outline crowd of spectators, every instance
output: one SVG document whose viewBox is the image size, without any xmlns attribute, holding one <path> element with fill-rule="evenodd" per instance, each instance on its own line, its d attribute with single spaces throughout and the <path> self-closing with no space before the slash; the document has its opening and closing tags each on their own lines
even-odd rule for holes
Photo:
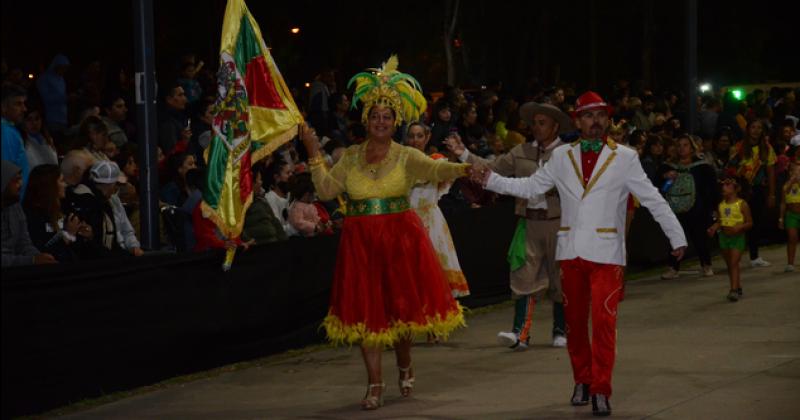
<svg viewBox="0 0 800 420">
<path fill-rule="evenodd" d="M 137 257 L 144 254 L 136 235 L 140 231 L 138 170 L 143 164 L 136 149 L 141 136 L 131 104 L 133 88 L 129 69 L 93 61 L 78 75 L 65 55 L 59 53 L 45 71 L 31 78 L 20 77 L 21 71 L 4 67 L 2 95 L 3 221 L 3 267 L 35 263 L 59 263 L 117 256 Z M 785 180 L 789 161 L 797 158 L 800 141 L 795 89 L 754 90 L 745 98 L 735 98 L 730 92 L 697 96 L 699 112 L 695 133 L 688 133 L 684 93 L 635 90 L 624 80 L 604 91 L 614 107 L 613 124 L 609 133 L 617 142 L 637 150 L 648 178 L 664 193 L 699 252 L 703 266 L 710 264 L 706 239 L 690 232 L 706 230 L 718 201 L 716 180 L 725 173 L 734 173 L 747 181 L 750 205 L 757 224 L 751 235 L 751 263 L 762 264 L 757 251 L 766 226 L 757 226 L 778 203 L 780 187 Z M 205 173 L 204 153 L 211 141 L 216 88 L 214 71 L 190 53 L 177 59 L 173 79 L 159 80 L 157 134 L 161 213 L 161 250 L 188 252 L 332 234 L 341 226 L 344 198 L 330 202 L 317 201 L 307 168 L 305 152 L 295 138 L 252 167 L 254 196 L 246 216 L 241 240 L 228 240 L 200 213 Z M 552 104 L 570 114 L 576 94 L 574 88 L 537 86 L 511 92 L 498 87 L 473 90 L 449 86 L 430 94 L 426 122 L 432 129 L 426 152 L 448 154 L 443 140 L 456 134 L 471 152 L 490 160 L 533 138 L 531 131 L 519 114 L 520 104 L 531 101 Z M 294 89 L 295 100 L 308 121 L 321 136 L 324 156 L 330 166 L 338 161 L 346 147 L 365 141 L 366 133 L 358 110 L 351 109 L 350 92 L 340 88 L 339 76 L 333 69 L 323 69 L 307 89 Z M 465 208 L 489 205 L 498 198 L 468 180 L 457 180 L 440 205 Z M 404 142 L 404 128 L 397 131 L 396 141 Z M 576 138 L 577 132 L 561 136 L 567 142 Z M 671 267 L 677 273 L 677 261 Z"/>
</svg>

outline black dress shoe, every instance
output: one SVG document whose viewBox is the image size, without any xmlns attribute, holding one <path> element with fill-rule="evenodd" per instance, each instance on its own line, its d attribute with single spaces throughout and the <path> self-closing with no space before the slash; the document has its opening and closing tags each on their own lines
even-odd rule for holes
<svg viewBox="0 0 800 420">
<path fill-rule="evenodd" d="M 589 393 L 589 384 L 583 384 L 579 383 L 575 385 L 575 386 L 572 398 L 571 399 L 571 404 L 574 406 L 580 406 L 587 405 L 589 401 L 590 394 Z"/>
<path fill-rule="evenodd" d="M 612 410 L 610 404 L 608 397 L 602 394 L 596 394 L 591 396 L 592 400 L 592 405 L 593 415 L 598 416 L 609 416 Z"/>
</svg>

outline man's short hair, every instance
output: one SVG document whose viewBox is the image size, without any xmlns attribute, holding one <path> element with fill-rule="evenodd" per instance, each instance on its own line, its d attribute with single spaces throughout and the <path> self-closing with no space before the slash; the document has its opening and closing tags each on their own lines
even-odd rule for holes
<svg viewBox="0 0 800 420">
<path fill-rule="evenodd" d="M 4 104 L 13 98 L 22 97 L 26 97 L 27 93 L 25 89 L 18 85 L 10 83 L 6 83 L 2 85 L 2 103 Z"/>
</svg>

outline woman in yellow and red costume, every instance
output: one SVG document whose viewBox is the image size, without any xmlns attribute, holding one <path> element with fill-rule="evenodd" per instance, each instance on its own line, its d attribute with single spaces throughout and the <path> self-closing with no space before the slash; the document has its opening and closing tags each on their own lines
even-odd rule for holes
<svg viewBox="0 0 800 420">
<path fill-rule="evenodd" d="M 393 142 L 392 137 L 401 122 L 417 120 L 427 106 L 415 78 L 397 71 L 397 58 L 393 55 L 382 67 L 355 75 L 348 86 L 356 83 L 352 102 L 361 101 L 364 107 L 362 117 L 369 135 L 364 143 L 349 147 L 336 165 L 328 169 L 319 153 L 318 139 L 312 129 L 303 127 L 300 137 L 308 151 L 312 178 L 318 194 L 323 201 L 347 192 L 349 199 L 338 252 L 331 295 L 331 306 L 323 325 L 330 340 L 336 343 L 360 344 L 368 375 L 368 390 L 361 404 L 364 409 L 376 409 L 382 405 L 384 388 L 381 372 L 381 352 L 385 347 L 394 346 L 399 372 L 398 384 L 402 396 L 410 395 L 414 382 L 414 372 L 411 366 L 410 348 L 415 334 L 429 334 L 442 338 L 465 324 L 461 308 L 453 298 L 444 273 L 422 222 L 409 204 L 409 191 L 419 181 L 443 182 L 466 175 L 469 165 L 431 159 L 418 150 Z"/>
</svg>

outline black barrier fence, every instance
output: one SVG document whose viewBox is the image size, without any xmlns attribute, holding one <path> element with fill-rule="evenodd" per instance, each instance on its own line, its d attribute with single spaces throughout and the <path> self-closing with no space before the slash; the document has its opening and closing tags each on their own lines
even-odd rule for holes
<svg viewBox="0 0 800 420">
<path fill-rule="evenodd" d="M 26 267 L 2 271 L 2 417 L 37 413 L 84 399 L 158 382 L 174 376 L 191 373 L 319 342 L 324 338 L 318 324 L 326 313 L 338 236 L 307 239 L 294 238 L 286 242 L 261 246 L 238 254 L 232 271 L 221 272 L 222 253 L 153 256 L 67 265 Z M 461 302 L 472 308 L 503 301 L 509 297 L 506 253 L 516 222 L 511 201 L 505 201 L 491 207 L 447 211 L 447 217 L 463 271 L 469 281 L 472 295 Z M 630 261 L 641 265 L 665 260 L 668 242 L 645 210 L 634 220 Z"/>
</svg>

